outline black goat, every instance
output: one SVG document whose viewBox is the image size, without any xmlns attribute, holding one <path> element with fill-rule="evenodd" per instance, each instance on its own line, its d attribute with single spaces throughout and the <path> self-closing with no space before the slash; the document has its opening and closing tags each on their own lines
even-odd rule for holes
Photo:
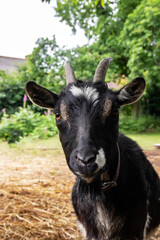
<svg viewBox="0 0 160 240">
<path fill-rule="evenodd" d="M 146 158 L 139 146 L 134 141 L 118 133 L 119 108 L 124 105 L 133 103 L 140 99 L 145 88 L 145 82 L 142 77 L 136 78 L 118 91 L 114 92 L 110 90 L 105 82 L 105 76 L 109 65 L 112 59 L 108 58 L 101 61 L 96 70 L 93 81 L 87 82 L 77 81 L 69 61 L 66 64 L 66 71 L 67 87 L 57 95 L 33 82 L 28 82 L 26 86 L 27 93 L 32 102 L 42 107 L 53 109 L 55 114 L 61 142 L 69 168 L 77 177 L 72 193 L 72 200 L 74 208 L 82 230 L 87 240 L 143 240 L 160 224 L 160 181 L 158 176 L 150 163 Z"/>
</svg>

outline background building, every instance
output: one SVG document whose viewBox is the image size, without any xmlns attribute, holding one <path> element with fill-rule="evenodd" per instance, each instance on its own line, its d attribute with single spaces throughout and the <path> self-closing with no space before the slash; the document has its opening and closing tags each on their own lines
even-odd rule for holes
<svg viewBox="0 0 160 240">
<path fill-rule="evenodd" d="M 8 57 L 4 56 L 0 56 L 0 70 L 4 71 L 8 73 L 13 72 L 11 71 L 16 71 L 18 66 L 25 63 L 25 59 L 19 58 Z"/>
</svg>

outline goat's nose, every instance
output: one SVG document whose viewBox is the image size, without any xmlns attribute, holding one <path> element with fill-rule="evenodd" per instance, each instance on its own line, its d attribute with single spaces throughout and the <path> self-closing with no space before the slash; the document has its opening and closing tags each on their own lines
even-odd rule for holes
<svg viewBox="0 0 160 240">
<path fill-rule="evenodd" d="M 95 161 L 97 153 L 86 153 L 86 154 L 82 152 L 78 152 L 76 157 L 78 161 L 85 165 L 89 164 L 90 163 Z"/>
</svg>

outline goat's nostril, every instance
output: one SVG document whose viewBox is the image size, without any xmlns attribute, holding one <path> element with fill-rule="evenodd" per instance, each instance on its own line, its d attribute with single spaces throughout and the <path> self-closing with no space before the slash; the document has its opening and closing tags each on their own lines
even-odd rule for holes
<svg viewBox="0 0 160 240">
<path fill-rule="evenodd" d="M 84 164 L 88 164 L 95 161 L 96 157 L 96 154 L 86 154 L 82 155 L 81 153 L 77 153 L 77 157 L 76 155 L 77 160 Z"/>
</svg>

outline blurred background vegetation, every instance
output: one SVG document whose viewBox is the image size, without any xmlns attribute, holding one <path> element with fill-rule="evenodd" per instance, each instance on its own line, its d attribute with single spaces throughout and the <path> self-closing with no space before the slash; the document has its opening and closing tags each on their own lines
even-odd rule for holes
<svg viewBox="0 0 160 240">
<path fill-rule="evenodd" d="M 111 57 L 114 59 L 107 74 L 106 81 L 115 83 L 115 86 L 122 86 L 137 76 L 142 76 L 145 78 L 147 85 L 145 93 L 143 97 L 138 103 L 122 108 L 120 120 L 120 131 L 126 132 L 160 131 L 160 29 L 160 0 L 136 0 L 132 1 L 124 0 L 79 0 L 57 0 L 55 8 L 57 17 L 71 27 L 74 34 L 76 34 L 77 25 L 84 30 L 86 36 L 89 40 L 89 44 L 79 47 L 71 49 L 61 48 L 57 45 L 55 35 L 52 39 L 44 38 L 38 39 L 31 55 L 27 56 L 25 65 L 19 67 L 17 71 L 9 74 L 0 70 L 0 138 L 6 140 L 10 143 L 18 141 L 27 136 L 35 138 L 46 138 L 56 135 L 57 131 L 52 113 L 39 109 L 31 104 L 26 98 L 25 93 L 25 85 L 27 81 L 34 81 L 57 93 L 65 86 L 65 79 L 64 64 L 66 60 L 70 60 L 75 71 L 77 79 L 92 79 L 95 70 L 99 61 L 106 57 Z M 50 3 L 50 0 L 41 0 L 46 2 Z M 65 43 L 65 32 L 64 34 L 64 45 Z"/>
</svg>

